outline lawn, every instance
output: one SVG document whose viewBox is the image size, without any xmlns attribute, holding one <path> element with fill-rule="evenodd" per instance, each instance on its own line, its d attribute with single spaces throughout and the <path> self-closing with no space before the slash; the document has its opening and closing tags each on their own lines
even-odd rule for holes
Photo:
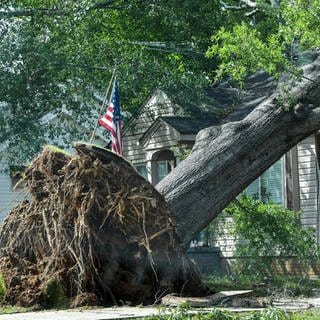
<svg viewBox="0 0 320 320">
<path fill-rule="evenodd" d="M 174 310 L 169 314 L 161 313 L 157 316 L 148 317 L 147 320 L 185 320 L 183 319 L 192 320 L 320 320 L 320 310 L 318 309 L 298 312 L 291 312 L 289 313 L 279 309 L 270 308 L 262 311 L 249 312 L 243 313 L 237 313 L 226 311 L 219 309 L 214 309 L 210 312 L 206 311 L 197 313 L 192 313 L 192 309 L 184 307 L 179 307 Z"/>
</svg>

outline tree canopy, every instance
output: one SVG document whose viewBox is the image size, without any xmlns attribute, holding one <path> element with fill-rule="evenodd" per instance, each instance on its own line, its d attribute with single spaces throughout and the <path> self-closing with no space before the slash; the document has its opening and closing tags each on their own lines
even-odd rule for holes
<svg viewBox="0 0 320 320">
<path fill-rule="evenodd" d="M 187 0 L 81 0 L 77 1 L 39 0 L 5 0 L 0 11 L 0 78 L 2 84 L 0 88 L 0 107 L 3 115 L 0 119 L 0 143 L 7 146 L 11 157 L 23 160 L 31 157 L 46 140 L 61 134 L 63 130 L 72 131 L 72 136 L 88 140 L 89 132 L 81 130 L 81 123 L 88 122 L 87 114 L 96 107 L 94 97 L 97 93 L 102 96 L 115 66 L 120 84 L 120 92 L 123 108 L 133 114 L 154 88 L 161 88 L 182 105 L 187 101 L 199 104 L 205 103 L 203 89 L 226 77 L 230 76 L 239 82 L 248 74 L 264 69 L 276 76 L 284 70 L 295 71 L 294 66 L 297 54 L 302 50 L 319 47 L 320 38 L 318 26 L 320 14 L 319 0 L 270 1 L 260 0 L 256 2 L 249 0 L 233 1 L 203 0 L 199 1 Z M 66 127 L 41 123 L 39 119 L 51 111 L 59 110 L 64 106 L 71 112 L 75 126 Z M 94 122 L 88 128 L 93 128 Z"/>
</svg>

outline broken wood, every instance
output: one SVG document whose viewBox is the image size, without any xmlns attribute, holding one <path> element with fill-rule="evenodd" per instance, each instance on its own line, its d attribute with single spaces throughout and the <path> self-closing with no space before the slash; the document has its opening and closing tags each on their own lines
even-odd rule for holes
<svg viewBox="0 0 320 320">
<path fill-rule="evenodd" d="M 175 307 L 186 303 L 192 307 L 208 307 L 218 305 L 224 302 L 233 300 L 235 298 L 242 298 L 246 297 L 252 293 L 252 290 L 236 290 L 234 291 L 222 291 L 215 294 L 203 297 L 188 297 L 175 294 L 169 294 L 165 296 L 161 299 L 161 303 L 166 306 Z"/>
</svg>

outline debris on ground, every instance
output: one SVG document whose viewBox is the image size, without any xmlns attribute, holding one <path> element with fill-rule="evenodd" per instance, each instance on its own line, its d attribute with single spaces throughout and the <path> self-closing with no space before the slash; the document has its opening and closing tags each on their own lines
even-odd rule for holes
<svg viewBox="0 0 320 320">
<path fill-rule="evenodd" d="M 24 174 L 24 185 L 31 197 L 31 201 L 25 201 L 13 209 L 4 223 L 0 235 L 0 271 L 4 277 L 7 288 L 6 303 L 25 306 L 38 305 L 45 306 L 55 301 L 55 296 L 65 295 L 66 300 L 60 299 L 61 304 L 66 301 L 73 306 L 99 304 L 104 305 L 122 303 L 146 304 L 158 302 L 164 294 L 175 292 L 185 295 L 201 295 L 208 294 L 207 288 L 202 284 L 200 276 L 186 256 L 175 231 L 174 223 L 170 209 L 164 199 L 149 182 L 136 173 L 132 166 L 122 158 L 109 151 L 88 144 L 76 144 L 77 156 L 72 156 L 48 147 L 34 160 Z"/>
<path fill-rule="evenodd" d="M 272 306 L 272 299 L 268 297 L 251 297 L 253 290 L 236 290 L 232 291 L 222 291 L 215 294 L 202 297 L 187 297 L 175 294 L 169 294 L 165 296 L 161 299 L 161 303 L 166 306 L 173 307 L 179 306 L 183 304 L 187 304 L 192 307 L 210 307 L 214 306 L 225 307 L 242 308 L 246 307 L 255 308 L 262 308 Z"/>
</svg>

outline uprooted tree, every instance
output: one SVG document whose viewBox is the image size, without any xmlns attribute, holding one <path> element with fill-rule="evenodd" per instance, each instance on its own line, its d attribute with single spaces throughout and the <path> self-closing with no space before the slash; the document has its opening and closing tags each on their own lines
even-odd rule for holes
<svg viewBox="0 0 320 320">
<path fill-rule="evenodd" d="M 11 212 L 5 222 L 0 237 L 0 268 L 7 286 L 6 302 L 13 304 L 28 305 L 40 304 L 46 306 L 52 305 L 52 291 L 60 291 L 60 295 L 71 298 L 71 306 L 113 303 L 117 304 L 120 300 L 136 303 L 153 303 L 169 292 L 204 294 L 209 291 L 201 284 L 200 277 L 185 255 L 175 231 L 171 211 L 163 197 L 155 190 L 153 186 L 136 173 L 129 163 L 107 150 L 84 144 L 77 144 L 76 148 L 78 156 L 72 156 L 48 147 L 35 159 L 25 173 L 24 178 L 25 187 L 32 197 L 31 201 L 24 201 Z"/>
<path fill-rule="evenodd" d="M 229 119 L 222 125 L 205 129 L 198 134 L 192 154 L 157 186 L 167 201 L 147 182 L 137 174 L 124 160 L 109 152 L 84 144 L 77 145 L 78 157 L 72 157 L 47 149 L 35 160 L 25 174 L 24 180 L 33 200 L 22 203 L 11 212 L 3 227 L 0 237 L 0 266 L 8 287 L 7 301 L 20 304 L 45 303 L 46 288 L 53 282 L 59 282 L 68 298 L 73 298 L 73 304 L 116 302 L 120 300 L 136 302 L 154 302 L 169 291 L 195 295 L 207 293 L 206 289 L 184 253 L 184 248 L 194 235 L 204 227 L 244 188 L 287 151 L 304 138 L 318 131 L 320 127 L 320 58 L 314 56 L 313 62 L 303 67 L 303 75 L 298 79 L 287 75 L 278 80 L 272 80 L 273 86 L 271 92 L 265 90 L 266 82 L 252 88 L 257 92 L 243 101 L 243 110 L 252 110 L 248 115 Z"/>
</svg>

